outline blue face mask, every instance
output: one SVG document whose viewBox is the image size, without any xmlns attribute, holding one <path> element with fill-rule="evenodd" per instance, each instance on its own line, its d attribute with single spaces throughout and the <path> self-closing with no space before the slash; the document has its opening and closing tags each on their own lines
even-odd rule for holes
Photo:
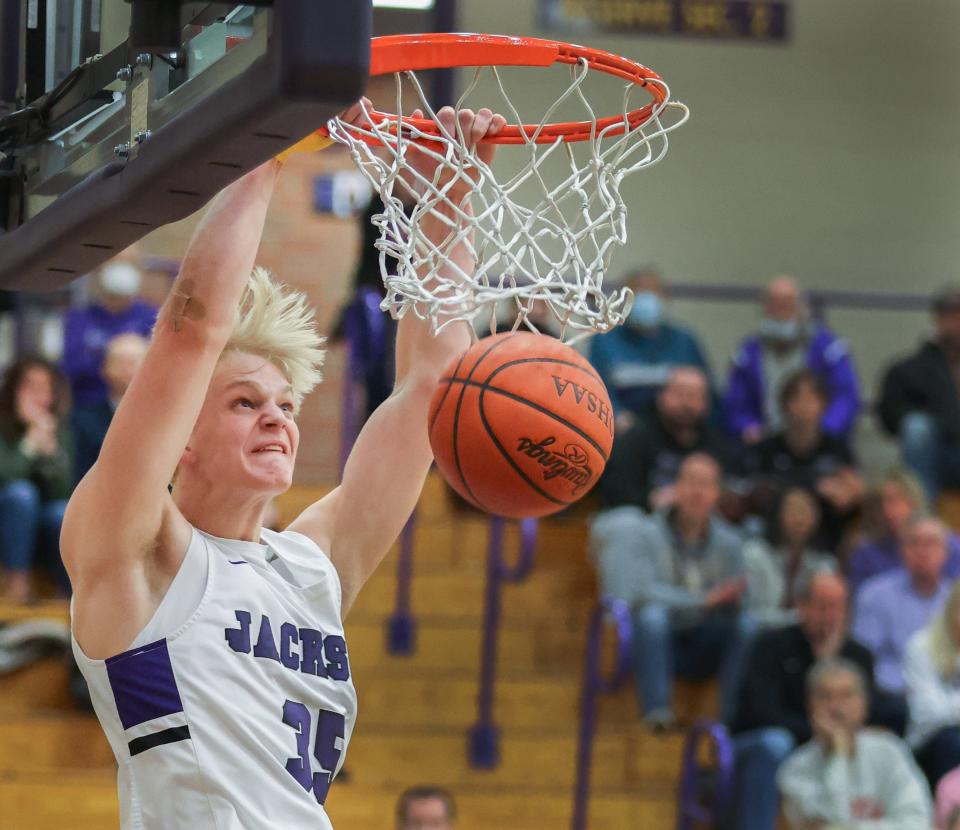
<svg viewBox="0 0 960 830">
<path fill-rule="evenodd" d="M 655 328 L 663 321 L 663 302 L 658 294 L 651 292 L 639 292 L 634 295 L 633 305 L 629 314 L 628 322 L 633 327 L 647 330 Z"/>
<path fill-rule="evenodd" d="M 802 333 L 802 329 L 797 319 L 783 320 L 765 317 L 759 323 L 759 335 L 764 339 L 782 343 L 791 343 L 797 341 Z"/>
</svg>

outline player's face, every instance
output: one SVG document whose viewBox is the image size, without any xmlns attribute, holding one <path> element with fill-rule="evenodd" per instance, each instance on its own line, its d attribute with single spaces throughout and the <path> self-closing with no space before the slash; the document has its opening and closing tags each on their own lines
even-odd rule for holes
<svg viewBox="0 0 960 830">
<path fill-rule="evenodd" d="M 260 492 L 279 493 L 290 487 L 299 441 L 299 431 L 294 418 L 294 398 L 288 381 L 279 368 L 259 356 L 235 353 L 222 358 L 214 375 L 190 444 L 205 478 L 218 485 L 222 484 Z"/>
<path fill-rule="evenodd" d="M 452 830 L 453 824 L 449 818 L 446 803 L 440 798 L 415 799 L 408 803 L 406 817 L 404 821 L 400 823 L 399 830 Z"/>
</svg>

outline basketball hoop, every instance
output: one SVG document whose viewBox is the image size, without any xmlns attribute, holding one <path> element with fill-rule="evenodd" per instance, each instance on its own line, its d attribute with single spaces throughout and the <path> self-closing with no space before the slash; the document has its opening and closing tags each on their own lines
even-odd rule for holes
<svg viewBox="0 0 960 830">
<path fill-rule="evenodd" d="M 395 75 L 397 92 L 396 115 L 365 108 L 359 126 L 334 117 L 325 128 L 331 139 L 347 146 L 357 166 L 381 195 L 385 211 L 372 217 L 382 234 L 377 244 L 387 293 L 382 306 L 398 319 L 409 312 L 430 320 L 437 331 L 456 319 L 472 321 L 487 313 L 495 330 L 497 304 L 508 300 L 516 311 L 516 323 L 537 331 L 529 316 L 540 300 L 560 323 L 562 337 L 571 341 L 590 332 L 604 332 L 624 321 L 633 300 L 626 287 L 605 293 L 602 284 L 614 249 L 626 242 L 626 207 L 618 189 L 625 176 L 658 163 L 668 151 L 668 134 L 688 118 L 687 106 L 670 100 L 668 86 L 656 73 L 638 63 L 601 51 L 550 40 L 471 34 L 426 34 L 381 37 L 372 40 L 371 75 Z M 419 70 L 469 66 L 477 69 L 455 108 L 461 109 L 489 71 L 498 100 L 482 104 L 512 120 L 491 142 L 510 145 L 509 159 L 497 160 L 513 167 L 508 175 L 498 175 L 466 144 L 458 124 L 454 135 L 440 124 L 415 74 Z M 499 66 L 548 67 L 559 64 L 569 66 L 569 81 L 537 122 L 525 123 L 504 87 Z M 582 88 L 589 75 L 601 73 L 626 82 L 617 115 L 598 118 Z M 419 232 L 420 220 L 439 207 L 450 232 L 438 245 Z M 445 253 L 466 244 L 477 262 L 473 274 L 453 273 Z M 473 210 L 446 198 L 452 182 L 465 178 L 471 181 Z M 434 179 L 426 179 L 409 161 L 413 147 L 439 162 Z M 424 118 L 403 117 L 403 80 L 413 88 Z M 562 109 L 572 107 L 583 114 L 579 120 L 555 120 Z M 643 106 L 631 109 L 631 97 L 639 89 L 651 97 Z M 396 276 L 386 266 L 388 257 L 397 260 Z"/>
</svg>

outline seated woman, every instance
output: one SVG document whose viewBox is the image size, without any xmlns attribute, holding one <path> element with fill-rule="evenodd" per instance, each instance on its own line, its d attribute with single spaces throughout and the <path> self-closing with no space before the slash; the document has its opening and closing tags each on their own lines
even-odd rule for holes
<svg viewBox="0 0 960 830">
<path fill-rule="evenodd" d="M 783 492 L 788 488 L 799 487 L 814 493 L 820 502 L 822 523 L 818 541 L 825 549 L 834 551 L 842 540 L 847 524 L 857 513 L 863 496 L 863 481 L 856 467 L 856 460 L 844 439 L 824 433 L 822 426 L 823 415 L 829 400 L 828 391 L 819 377 L 811 370 L 800 370 L 787 380 L 781 391 L 781 405 L 784 415 L 784 430 L 762 441 L 754 447 L 749 464 L 750 478 L 756 483 L 750 498 L 752 510 L 762 516 L 770 517 Z"/>
<path fill-rule="evenodd" d="M 909 519 L 915 514 L 926 515 L 929 509 L 922 485 L 913 474 L 902 468 L 893 468 L 884 475 L 871 490 L 865 502 L 864 518 L 865 536 L 850 554 L 847 564 L 848 578 L 851 592 L 854 596 L 861 585 L 870 578 L 902 566 L 902 541 Z M 951 533 L 948 545 L 948 556 L 943 573 L 952 578 L 960 577 L 960 538 Z"/>
<path fill-rule="evenodd" d="M 909 711 L 907 739 L 932 788 L 949 772 L 960 765 L 960 580 L 953 586 L 941 610 L 927 627 L 914 634 L 907 646 L 904 659 L 904 671 Z"/>
<path fill-rule="evenodd" d="M 795 587 L 815 572 L 822 570 L 837 571 L 836 558 L 816 548 L 814 542 L 820 525 L 820 511 L 817 501 L 808 491 L 801 488 L 791 488 L 784 493 L 776 514 L 776 521 L 769 534 L 769 540 L 754 539 L 747 542 L 743 551 L 747 574 L 747 609 L 762 626 L 774 627 L 796 623 L 799 619 L 795 606 Z"/>
<path fill-rule="evenodd" d="M 26 357 L 18 360 L 8 368 L 0 385 L 0 539 L 0 563 L 5 573 L 3 597 L 14 602 L 28 602 L 31 592 L 31 570 L 37 558 L 53 571 L 61 591 L 69 593 L 69 583 L 59 557 L 58 542 L 65 506 L 73 485 L 72 439 L 67 422 L 68 397 L 65 380 L 53 365 L 37 357 Z"/>
</svg>

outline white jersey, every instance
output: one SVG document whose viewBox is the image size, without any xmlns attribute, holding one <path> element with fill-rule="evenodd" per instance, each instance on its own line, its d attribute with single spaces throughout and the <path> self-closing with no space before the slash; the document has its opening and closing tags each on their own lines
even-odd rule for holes
<svg viewBox="0 0 960 830">
<path fill-rule="evenodd" d="M 356 715 L 356 701 L 341 619 L 341 587 L 333 564 L 310 539 L 298 533 L 262 531 L 262 544 L 213 537 L 194 529 L 185 559 L 158 610 L 127 651 L 103 661 L 86 658 L 74 638 L 73 651 L 89 686 L 93 704 L 118 762 L 118 783 L 122 830 L 249 830 L 256 828 L 331 830 L 323 805 L 331 782 L 343 763 Z"/>
</svg>

